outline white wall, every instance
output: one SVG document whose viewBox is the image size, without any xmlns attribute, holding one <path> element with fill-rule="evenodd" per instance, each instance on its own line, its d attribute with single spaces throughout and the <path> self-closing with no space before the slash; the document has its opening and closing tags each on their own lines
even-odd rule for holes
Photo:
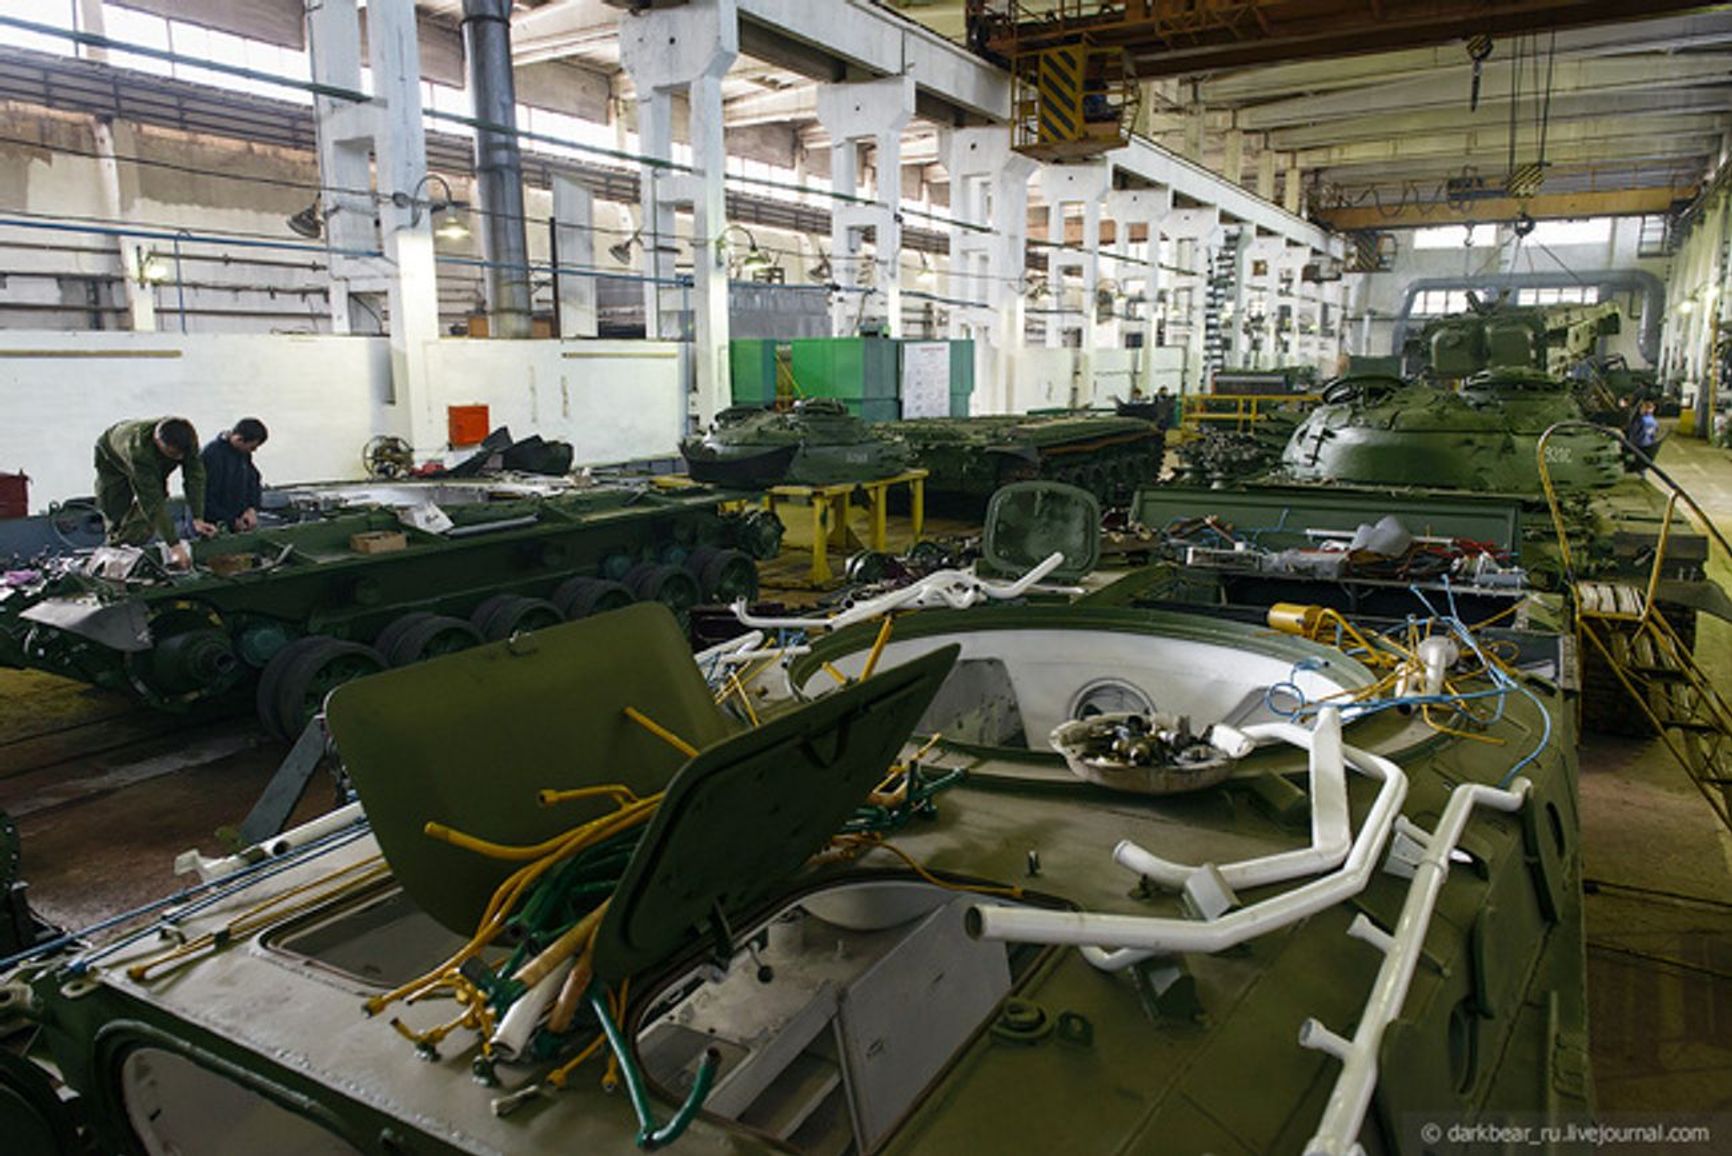
<svg viewBox="0 0 1732 1156">
<path fill-rule="evenodd" d="M 383 338 L 317 336 L 5 331 L 0 339 L 0 469 L 30 474 L 32 510 L 92 491 L 92 447 L 103 429 L 118 420 L 176 414 L 189 417 L 206 440 L 241 416 L 258 416 L 273 434 L 257 460 L 268 483 L 359 478 L 363 445 L 377 433 L 402 433 L 409 423 L 399 406 L 390 402 L 389 350 Z M 432 386 L 424 403 L 435 413 L 452 404 L 488 403 L 494 425 L 508 424 L 519 438 L 535 433 L 572 442 L 579 465 L 672 455 L 676 451 L 684 407 L 678 345 L 640 342 L 491 341 L 447 339 L 436 342 L 430 356 Z"/>
</svg>

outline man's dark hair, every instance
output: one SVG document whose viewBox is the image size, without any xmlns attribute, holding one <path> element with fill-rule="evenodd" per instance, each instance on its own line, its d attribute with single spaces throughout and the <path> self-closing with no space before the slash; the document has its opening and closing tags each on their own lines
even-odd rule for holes
<svg viewBox="0 0 1732 1156">
<path fill-rule="evenodd" d="M 260 444 L 264 443 L 268 438 L 268 432 L 264 424 L 259 419 L 249 417 L 238 420 L 234 425 L 231 432 L 246 442 Z"/>
<path fill-rule="evenodd" d="M 184 418 L 172 417 L 159 421 L 155 430 L 155 435 L 160 441 L 178 454 L 179 458 L 184 459 L 198 452 L 198 439 L 196 431 L 191 422 Z"/>
</svg>

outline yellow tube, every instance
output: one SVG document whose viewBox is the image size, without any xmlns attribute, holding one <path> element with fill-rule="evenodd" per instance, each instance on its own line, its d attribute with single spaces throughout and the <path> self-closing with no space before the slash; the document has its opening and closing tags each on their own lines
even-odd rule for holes
<svg viewBox="0 0 1732 1156">
<path fill-rule="evenodd" d="M 861 674 L 860 678 L 862 682 L 871 677 L 895 626 L 893 616 L 887 614 L 882 623 Z"/>
<path fill-rule="evenodd" d="M 626 717 L 650 733 L 690 758 L 698 754 L 698 749 L 634 708 L 627 705 L 623 711 Z"/>
</svg>

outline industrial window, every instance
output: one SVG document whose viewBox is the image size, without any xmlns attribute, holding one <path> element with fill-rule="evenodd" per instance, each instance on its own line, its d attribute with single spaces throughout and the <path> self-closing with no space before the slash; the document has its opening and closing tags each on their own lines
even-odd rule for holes
<svg viewBox="0 0 1732 1156">
<path fill-rule="evenodd" d="M 1466 289 L 1427 289 L 1416 294 L 1410 313 L 1415 316 L 1435 316 L 1466 311 L 1469 306 Z"/>
<path fill-rule="evenodd" d="M 1613 220 L 1610 216 L 1584 219 L 1543 221 L 1538 223 L 1527 240 L 1535 244 L 1554 245 L 1605 244 L 1611 240 Z"/>
<path fill-rule="evenodd" d="M 69 30 L 73 29 L 72 4 L 46 5 L 39 0 L 0 0 L 0 14 Z M 74 43 L 64 38 L 7 27 L 5 31 L 5 42 L 8 47 L 34 50 L 62 56 L 74 55 Z"/>
<path fill-rule="evenodd" d="M 168 21 L 161 16 L 105 4 L 103 12 L 104 34 L 115 40 L 166 51 L 170 48 Z M 175 66 L 170 61 L 137 54 L 115 52 L 111 59 L 115 64 L 137 71 L 162 76 L 173 76 Z"/>
<path fill-rule="evenodd" d="M 1437 227 L 1417 229 L 1413 231 L 1412 244 L 1415 250 L 1451 249 L 1468 247 L 1476 243 L 1480 239 L 1476 236 L 1477 226 L 1450 225 Z"/>
<path fill-rule="evenodd" d="M 1525 306 L 1567 304 L 1593 304 L 1600 300 L 1599 286 L 1522 288 L 1516 292 L 1516 304 Z"/>
</svg>

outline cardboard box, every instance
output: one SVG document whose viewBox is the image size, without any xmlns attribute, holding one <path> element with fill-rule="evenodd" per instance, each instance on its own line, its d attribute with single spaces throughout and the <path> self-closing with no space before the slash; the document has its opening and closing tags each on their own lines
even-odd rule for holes
<svg viewBox="0 0 1732 1156">
<path fill-rule="evenodd" d="M 400 531 L 373 531 L 352 535 L 349 541 L 351 551 L 362 554 L 379 554 L 405 549 L 407 544 L 407 536 Z"/>
</svg>

